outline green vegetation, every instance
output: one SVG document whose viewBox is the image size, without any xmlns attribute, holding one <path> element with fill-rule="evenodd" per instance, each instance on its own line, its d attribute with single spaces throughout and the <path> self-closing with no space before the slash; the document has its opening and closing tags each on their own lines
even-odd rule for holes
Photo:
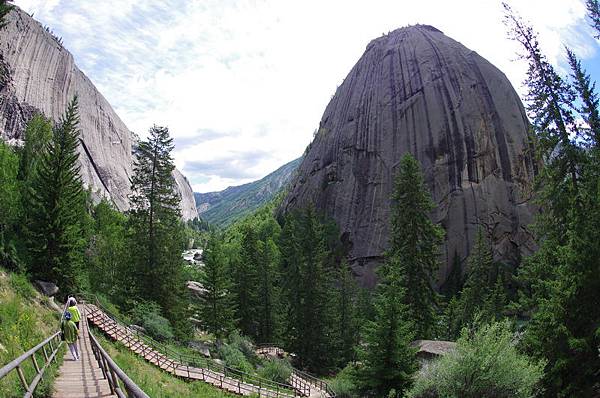
<svg viewBox="0 0 600 398">
<path fill-rule="evenodd" d="M 16 273 L 8 273 L 0 268 L 0 366 L 4 365 L 33 347 L 58 330 L 59 326 L 59 313 L 51 307 L 47 298 L 40 295 L 32 286 L 25 275 Z M 17 373 L 14 371 L 0 381 L 0 396 L 8 398 L 22 397 L 25 392 L 18 377 Z M 49 396 L 52 384 L 58 368 L 62 362 L 62 354 L 65 348 L 61 348 L 58 354 L 57 361 L 46 372 L 43 380 L 36 390 L 34 397 L 42 397 Z M 27 360 L 23 365 L 23 369 L 26 379 L 30 382 L 36 373 L 31 361 Z M 40 365 L 44 361 L 42 353 L 38 353 L 36 357 Z"/>
<path fill-rule="evenodd" d="M 524 350 L 540 360 L 547 361 L 543 382 L 546 396 L 593 396 L 600 392 L 598 380 L 600 336 L 600 307 L 597 300 L 600 287 L 599 257 L 600 253 L 600 126 L 598 93 L 573 52 L 567 49 L 572 75 L 562 78 L 542 53 L 536 33 L 505 5 L 507 24 L 512 38 L 522 45 L 524 59 L 529 63 L 527 86 L 528 92 L 528 110 L 544 167 L 540 174 L 537 188 L 539 203 L 544 210 L 537 221 L 540 249 L 524 261 L 519 271 L 520 289 L 519 311 L 523 314 L 532 314 L 525 318 L 526 326 L 522 345 Z M 591 20 L 598 17 L 597 2 L 588 2 Z"/>
<path fill-rule="evenodd" d="M 107 339 L 100 337 L 99 341 L 102 346 L 109 354 L 117 364 L 140 388 L 150 396 L 154 398 L 187 397 L 226 398 L 235 396 L 201 381 L 191 382 L 185 381 L 174 377 L 154 366 L 132 352 L 126 347 L 119 343 L 109 342 Z"/>
<path fill-rule="evenodd" d="M 544 363 L 533 361 L 518 351 L 514 335 L 509 321 L 484 325 L 476 330 L 463 329 L 455 350 L 424 368 L 417 376 L 414 386 L 409 393 L 407 397 L 420 398 L 434 398 L 438 397 L 457 398 L 501 397 L 530 398 L 540 391 L 537 387 L 539 381 L 543 374 Z"/>
<path fill-rule="evenodd" d="M 220 192 L 200 193 L 194 193 L 196 205 L 202 218 L 212 225 L 217 227 L 226 228 L 252 214 L 271 201 L 287 184 L 290 181 L 301 162 L 302 157 L 286 164 L 260 180 L 238 186 L 230 187 Z M 208 209 L 204 211 L 207 205 Z"/>
</svg>

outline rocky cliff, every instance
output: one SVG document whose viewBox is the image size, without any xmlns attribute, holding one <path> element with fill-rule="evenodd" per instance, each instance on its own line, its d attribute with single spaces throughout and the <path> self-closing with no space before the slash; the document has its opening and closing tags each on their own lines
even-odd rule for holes
<svg viewBox="0 0 600 398">
<path fill-rule="evenodd" d="M 441 254 L 442 260 L 438 283 L 442 284 L 449 273 L 455 253 L 464 261 L 470 250 L 479 225 L 484 228 L 492 238 L 495 258 L 513 264 L 534 249 L 532 237 L 526 227 L 532 220 L 534 209 L 528 202 L 535 166 L 527 135 L 528 121 L 521 102 L 505 75 L 482 57 L 430 26 L 419 25 L 399 29 L 372 41 L 337 91 L 323 114 L 316 137 L 310 146 L 282 206 L 283 211 L 312 203 L 336 220 L 341 230 L 342 239 L 348 245 L 354 270 L 366 286 L 376 283 L 373 270 L 381 260 L 388 241 L 392 184 L 401 156 L 409 151 L 419 160 L 437 207 L 430 217 L 445 228 L 446 238 Z"/>
<path fill-rule="evenodd" d="M 35 112 L 39 112 L 55 121 L 59 120 L 69 102 L 76 93 L 79 97 L 81 143 L 80 150 L 81 172 L 84 183 L 91 188 L 95 197 L 109 197 L 121 211 L 129 207 L 127 196 L 130 192 L 129 179 L 132 172 L 132 138 L 129 130 L 95 86 L 75 65 L 73 57 L 52 34 L 22 10 L 17 8 L 7 16 L 8 25 L 0 32 L 0 137 L 16 143 L 21 139 L 26 124 Z M 179 172 L 175 176 L 182 199 L 182 218 L 189 219 L 197 217 L 191 187 Z"/>
</svg>

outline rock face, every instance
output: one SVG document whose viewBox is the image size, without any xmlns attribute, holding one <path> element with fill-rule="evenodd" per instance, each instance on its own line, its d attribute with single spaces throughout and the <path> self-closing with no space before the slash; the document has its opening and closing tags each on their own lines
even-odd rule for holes
<svg viewBox="0 0 600 398">
<path fill-rule="evenodd" d="M 521 101 L 505 75 L 482 57 L 430 26 L 419 25 L 399 29 L 372 41 L 337 91 L 324 112 L 317 135 L 309 148 L 281 208 L 285 211 L 312 203 L 337 222 L 344 241 L 350 249 L 350 261 L 364 285 L 371 286 L 376 282 L 373 270 L 381 261 L 383 252 L 387 248 L 393 178 L 403 154 L 410 152 L 418 159 L 437 207 L 430 217 L 445 228 L 446 238 L 441 254 L 442 260 L 438 283 L 443 285 L 456 254 L 463 260 L 468 256 L 479 225 L 485 228 L 492 240 L 496 260 L 516 264 L 519 258 L 535 249 L 532 237 L 526 227 L 532 220 L 534 209 L 528 202 L 532 182 L 536 169 L 527 135 L 528 123 Z"/>
<path fill-rule="evenodd" d="M 106 100 L 93 84 L 75 65 L 73 57 L 50 32 L 46 31 L 40 24 L 17 7 L 7 18 L 8 25 L 0 32 L 0 137 L 10 142 L 19 142 L 29 119 L 38 112 L 57 122 L 65 110 L 67 104 L 76 93 L 79 98 L 81 141 L 80 152 L 81 172 L 84 183 L 92 189 L 95 198 L 109 197 L 121 211 L 129 207 L 127 196 L 130 192 L 130 177 L 132 173 L 132 140 L 131 133 Z M 185 220 L 197 217 L 191 187 L 178 171 L 175 175 L 182 200 L 182 213 Z"/>
</svg>

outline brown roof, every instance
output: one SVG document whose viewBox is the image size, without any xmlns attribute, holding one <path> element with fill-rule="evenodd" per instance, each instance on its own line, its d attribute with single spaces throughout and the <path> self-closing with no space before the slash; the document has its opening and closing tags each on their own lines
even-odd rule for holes
<svg viewBox="0 0 600 398">
<path fill-rule="evenodd" d="M 412 346 L 418 348 L 418 353 L 424 353 L 422 352 L 438 355 L 443 355 L 447 353 L 455 348 L 456 344 L 457 343 L 449 341 L 427 340 L 416 340 L 411 343 Z"/>
</svg>

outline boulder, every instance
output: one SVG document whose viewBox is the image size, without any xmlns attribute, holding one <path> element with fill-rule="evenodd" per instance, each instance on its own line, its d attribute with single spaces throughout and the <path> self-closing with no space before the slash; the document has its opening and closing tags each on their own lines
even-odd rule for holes
<svg viewBox="0 0 600 398">
<path fill-rule="evenodd" d="M 51 297 L 58 293 L 59 289 L 57 285 L 51 282 L 47 282 L 39 280 L 35 280 L 35 282 L 42 294 L 46 296 Z"/>
<path fill-rule="evenodd" d="M 196 341 L 192 341 L 188 343 L 189 347 L 200 353 L 204 356 L 208 358 L 211 356 L 209 347 L 207 344 L 200 342 Z"/>
<path fill-rule="evenodd" d="M 324 112 L 314 139 L 310 145 L 280 209 L 282 213 L 311 204 L 338 223 L 343 244 L 349 249 L 349 261 L 364 286 L 372 286 L 376 284 L 375 270 L 388 246 L 391 194 L 400 159 L 406 153 L 412 153 L 419 162 L 436 206 L 430 217 L 445 229 L 446 237 L 440 255 L 439 285 L 444 284 L 456 255 L 463 261 L 469 254 L 479 227 L 484 229 L 492 241 L 495 260 L 516 264 L 535 249 L 534 239 L 528 228 L 536 211 L 530 200 L 537 165 L 534 159 L 534 150 L 528 137 L 528 119 L 519 97 L 504 74 L 481 56 L 431 26 L 417 25 L 396 30 L 369 43 L 364 53 L 339 87 Z"/>
</svg>

